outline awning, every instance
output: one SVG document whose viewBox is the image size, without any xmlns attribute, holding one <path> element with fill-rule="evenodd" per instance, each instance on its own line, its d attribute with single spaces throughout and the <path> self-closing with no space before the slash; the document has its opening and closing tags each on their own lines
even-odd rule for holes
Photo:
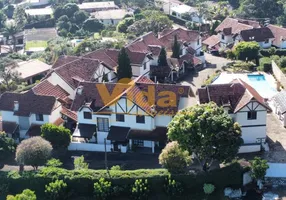
<svg viewBox="0 0 286 200">
<path fill-rule="evenodd" d="M 128 139 L 143 140 L 151 141 L 166 142 L 167 140 L 167 128 L 165 127 L 158 127 L 152 131 L 133 130 L 130 131 L 128 137 L 127 137 Z"/>
<path fill-rule="evenodd" d="M 19 132 L 19 125 L 15 122 L 1 121 L 0 124 L 0 131 L 4 131 L 3 132 L 12 134 L 18 132 Z"/>
<path fill-rule="evenodd" d="M 87 138 L 91 139 L 94 134 L 96 131 L 96 125 L 88 124 L 78 124 L 78 125 L 73 134 L 73 137 L 80 137 Z"/>
<path fill-rule="evenodd" d="M 107 137 L 107 140 L 110 140 L 120 142 L 125 142 L 127 140 L 127 136 L 130 131 L 130 127 L 123 127 L 115 126 L 111 126 L 110 129 L 109 133 Z"/>
<path fill-rule="evenodd" d="M 32 124 L 28 130 L 26 134 L 28 136 L 32 137 L 36 136 L 40 136 L 41 134 L 41 125 L 33 124 Z"/>
</svg>

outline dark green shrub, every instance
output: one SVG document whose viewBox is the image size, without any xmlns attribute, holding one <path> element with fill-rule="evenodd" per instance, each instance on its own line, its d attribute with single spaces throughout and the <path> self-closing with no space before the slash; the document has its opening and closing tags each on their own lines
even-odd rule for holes
<svg viewBox="0 0 286 200">
<path fill-rule="evenodd" d="M 100 178 L 100 180 L 98 182 L 94 183 L 94 192 L 96 199 L 105 200 L 109 197 L 112 196 L 112 186 L 110 181 L 106 181 L 104 178 Z"/>
<path fill-rule="evenodd" d="M 28 190 L 30 189 L 26 189 L 20 194 L 15 195 L 17 196 L 9 195 L 7 196 L 7 200 L 36 200 L 37 198 L 34 191 Z"/>
<path fill-rule="evenodd" d="M 74 168 L 77 170 L 88 169 L 89 164 L 85 162 L 84 157 L 82 156 L 80 157 L 78 157 L 74 159 Z"/>
<path fill-rule="evenodd" d="M 67 194 L 67 184 L 62 180 L 57 180 L 54 182 L 52 182 L 45 186 L 45 192 L 48 199 L 53 200 L 61 200 L 68 199 Z"/>
<path fill-rule="evenodd" d="M 176 181 L 169 176 L 170 177 L 166 178 L 166 182 L 164 186 L 165 191 L 168 196 L 178 196 L 182 194 L 183 192 L 183 188 L 181 183 Z"/>
<path fill-rule="evenodd" d="M 49 167 L 61 167 L 63 164 L 60 160 L 53 158 L 49 160 L 48 160 L 46 165 Z"/>
<path fill-rule="evenodd" d="M 148 199 L 149 193 L 150 192 L 149 188 L 148 181 L 147 179 L 143 180 L 141 179 L 137 179 L 132 187 L 131 194 L 132 192 L 132 198 L 136 200 L 144 200 Z"/>
<path fill-rule="evenodd" d="M 121 170 L 121 167 L 118 165 L 114 165 L 116 166 L 113 166 L 109 169 L 112 170 Z"/>
<path fill-rule="evenodd" d="M 208 195 L 213 193 L 215 189 L 215 186 L 212 184 L 204 184 L 203 188 L 204 192 L 204 193 Z"/>
</svg>

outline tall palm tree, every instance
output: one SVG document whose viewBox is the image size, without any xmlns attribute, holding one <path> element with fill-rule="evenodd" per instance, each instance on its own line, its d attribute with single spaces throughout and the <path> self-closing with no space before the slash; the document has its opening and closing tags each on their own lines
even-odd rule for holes
<svg viewBox="0 0 286 200">
<path fill-rule="evenodd" d="M 10 22 L 11 23 L 6 23 L 3 29 L 3 34 L 8 40 L 11 36 L 12 37 L 13 51 L 14 53 L 16 50 L 16 37 L 15 35 L 19 32 L 19 28 L 16 23 Z"/>
</svg>

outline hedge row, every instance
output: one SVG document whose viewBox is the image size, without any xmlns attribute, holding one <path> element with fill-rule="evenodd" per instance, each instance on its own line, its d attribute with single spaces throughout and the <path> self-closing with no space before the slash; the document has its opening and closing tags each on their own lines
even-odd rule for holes
<svg viewBox="0 0 286 200">
<path fill-rule="evenodd" d="M 164 192 L 164 184 L 169 174 L 165 169 L 158 169 L 150 170 L 146 169 L 142 170 L 127 170 L 123 171 L 119 170 L 109 170 L 110 177 L 105 170 L 69 170 L 58 168 L 47 167 L 42 169 L 37 172 L 28 171 L 21 174 L 17 172 L 0 172 L 0 186 L 4 184 L 8 188 L 4 195 L 21 193 L 25 189 L 30 189 L 36 192 L 38 197 L 44 197 L 44 189 L 47 184 L 57 179 L 60 179 L 67 183 L 69 190 L 73 191 L 75 196 L 91 196 L 93 193 L 93 186 L 102 176 L 107 180 L 111 181 L 114 186 L 118 186 L 125 187 L 133 184 L 136 179 L 147 179 L 153 194 L 154 193 L 159 194 Z M 220 169 L 217 169 L 207 173 L 188 174 L 178 175 L 173 175 L 172 178 L 181 183 L 184 187 L 184 191 L 191 193 L 195 193 L 202 190 L 204 183 L 211 183 L 215 185 L 216 189 L 221 190 L 228 186 L 237 187 L 241 187 L 242 183 L 242 177 L 243 169 L 236 163 Z"/>
<path fill-rule="evenodd" d="M 286 56 L 286 49 L 276 49 L 275 53 L 273 54 L 275 55 L 282 56 Z M 260 53 L 262 56 L 269 57 L 272 55 L 269 50 L 270 49 L 264 49 L 260 50 Z"/>
</svg>

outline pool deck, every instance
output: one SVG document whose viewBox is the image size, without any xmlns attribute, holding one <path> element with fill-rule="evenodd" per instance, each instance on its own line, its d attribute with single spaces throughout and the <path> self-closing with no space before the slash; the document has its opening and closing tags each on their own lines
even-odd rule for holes
<svg viewBox="0 0 286 200">
<path fill-rule="evenodd" d="M 247 83 L 255 89 L 255 87 L 251 81 L 249 80 L 248 75 L 264 75 L 265 79 L 265 80 L 269 85 L 269 87 L 275 89 L 276 91 L 276 81 L 272 75 L 263 72 L 247 73 L 236 73 L 222 72 L 219 76 L 212 84 L 226 84 L 231 82 L 235 79 L 240 79 L 245 82 Z M 271 93 L 272 94 L 266 93 L 264 93 L 260 92 L 260 95 L 264 98 L 271 99 L 275 94 L 275 92 Z"/>
</svg>

